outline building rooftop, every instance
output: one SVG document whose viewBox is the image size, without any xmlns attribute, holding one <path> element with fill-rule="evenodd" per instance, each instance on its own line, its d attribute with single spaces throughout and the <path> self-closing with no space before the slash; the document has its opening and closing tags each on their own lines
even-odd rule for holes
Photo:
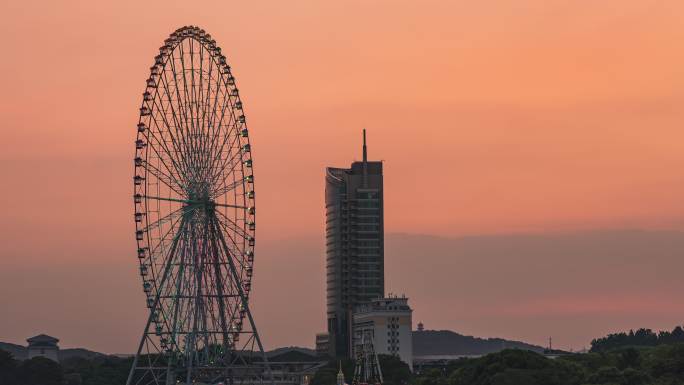
<svg viewBox="0 0 684 385">
<path fill-rule="evenodd" d="M 375 299 L 369 302 L 359 305 L 354 309 L 356 313 L 363 313 L 375 311 L 412 311 L 408 303 L 408 298 L 404 297 L 389 296 L 391 297 L 379 298 Z"/>
<path fill-rule="evenodd" d="M 46 343 L 44 342 L 52 343 L 56 343 L 60 340 L 56 338 L 45 334 L 40 334 L 33 337 L 27 339 L 27 342 L 29 342 L 29 344 L 38 343 Z"/>
</svg>

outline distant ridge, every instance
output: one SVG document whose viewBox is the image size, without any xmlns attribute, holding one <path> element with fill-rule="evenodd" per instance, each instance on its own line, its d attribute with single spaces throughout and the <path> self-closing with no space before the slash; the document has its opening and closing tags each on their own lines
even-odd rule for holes
<svg viewBox="0 0 684 385">
<path fill-rule="evenodd" d="M 318 359 L 315 350 L 304 347 L 290 346 L 292 347 L 280 347 L 266 352 L 267 357 L 276 359 L 280 361 L 289 359 L 293 361 L 309 361 Z M 107 354 L 96 352 L 81 348 L 70 348 L 66 349 L 60 349 L 59 354 L 60 361 L 72 358 L 82 358 L 89 359 L 108 356 Z M 10 343 L 0 342 L 0 349 L 11 353 L 15 359 L 24 360 L 28 358 L 28 351 L 26 346 Z M 110 356 L 116 356 L 122 358 L 130 357 L 133 354 L 114 354 Z"/>
<path fill-rule="evenodd" d="M 9 352 L 16 359 L 22 360 L 27 358 L 27 348 L 23 346 L 15 344 L 9 343 L 0 342 L 0 349 Z"/>
<path fill-rule="evenodd" d="M 540 353 L 544 352 L 545 348 L 527 343 L 497 338 L 482 338 L 467 336 L 448 330 L 427 330 L 423 331 L 413 331 L 412 335 L 413 341 L 413 356 L 481 355 L 497 352 L 504 349 L 519 349 L 528 350 Z M 278 361 L 291 361 L 295 362 L 320 360 L 315 351 L 309 348 L 292 346 L 278 348 L 265 352 L 269 358 Z M 108 355 L 80 348 L 60 349 L 59 354 L 60 361 L 75 357 L 89 359 Z M 0 342 L 0 349 L 11 353 L 15 359 L 24 360 L 28 357 L 27 347 L 15 344 Z"/>
<path fill-rule="evenodd" d="M 79 358 L 91 359 L 97 357 L 107 356 L 104 354 L 80 348 L 71 348 L 69 349 L 60 349 L 58 355 L 60 360 L 64 360 L 76 357 Z M 20 360 L 24 360 L 28 358 L 28 352 L 27 347 L 10 343 L 0 342 L 0 349 L 11 353 L 14 358 Z"/>
<path fill-rule="evenodd" d="M 543 353 L 544 348 L 542 347 L 518 341 L 514 341 L 498 338 L 490 338 L 486 339 L 470 336 L 465 336 L 455 332 L 446 330 L 426 330 L 424 331 L 414 331 L 412 335 L 413 341 L 413 352 L 414 356 L 464 355 L 482 355 L 496 352 L 506 349 L 520 349 Z"/>
</svg>

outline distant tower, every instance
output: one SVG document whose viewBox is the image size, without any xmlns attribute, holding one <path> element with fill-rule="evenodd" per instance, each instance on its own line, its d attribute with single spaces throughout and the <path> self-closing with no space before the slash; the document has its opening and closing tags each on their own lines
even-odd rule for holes
<svg viewBox="0 0 684 385">
<path fill-rule="evenodd" d="M 35 357 L 44 357 L 57 362 L 59 361 L 58 355 L 59 349 L 58 345 L 59 339 L 43 334 L 41 334 L 27 339 L 28 345 L 28 358 L 31 359 Z"/>
<path fill-rule="evenodd" d="M 353 163 L 349 169 L 328 167 L 326 173 L 325 203 L 326 207 L 326 250 L 327 310 L 330 356 L 334 358 L 351 358 L 352 350 L 352 310 L 359 304 L 384 297 L 384 231 L 383 208 L 383 174 L 381 161 L 369 161 L 364 129 L 362 161 Z"/>
<path fill-rule="evenodd" d="M 421 322 L 419 322 L 417 326 L 417 331 L 422 332 L 424 331 L 424 324 Z"/>
<path fill-rule="evenodd" d="M 345 380 L 344 375 L 342 371 L 341 365 L 341 361 L 339 361 L 339 372 L 338 370 L 336 385 L 345 385 Z"/>
</svg>

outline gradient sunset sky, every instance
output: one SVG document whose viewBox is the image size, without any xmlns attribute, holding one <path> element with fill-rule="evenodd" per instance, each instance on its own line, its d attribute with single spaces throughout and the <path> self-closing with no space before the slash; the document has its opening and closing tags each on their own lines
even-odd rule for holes
<svg viewBox="0 0 684 385">
<path fill-rule="evenodd" d="M 0 341 L 19 342 L 42 331 L 62 339 L 63 346 L 80 346 L 107 352 L 132 352 L 144 323 L 144 299 L 136 269 L 131 180 L 135 130 L 144 83 L 157 50 L 169 33 L 184 25 L 198 25 L 211 33 L 228 57 L 244 100 L 254 153 L 258 216 L 254 301 L 252 305 L 267 346 L 313 345 L 313 334 L 324 329 L 323 183 L 325 166 L 345 166 L 361 156 L 361 128 L 368 129 L 369 157 L 385 161 L 385 229 L 388 234 L 421 234 L 440 239 L 499 235 L 543 237 L 613 231 L 630 240 L 629 228 L 668 233 L 669 239 L 651 245 L 670 265 L 657 266 L 647 246 L 626 260 L 604 263 L 600 245 L 560 259 L 566 269 L 574 268 L 577 287 L 549 296 L 542 287 L 515 298 L 498 297 L 472 283 L 467 292 L 444 271 L 464 276 L 509 266 L 517 254 L 494 248 L 489 254 L 444 248 L 412 258 L 393 246 L 385 252 L 389 289 L 408 294 L 415 309 L 414 322 L 426 319 L 427 326 L 483 336 L 499 336 L 543 344 L 552 332 L 562 348 L 581 348 L 599 334 L 626 327 L 670 328 L 684 321 L 683 280 L 668 275 L 684 269 L 679 257 L 684 217 L 684 1 L 646 1 L 505 0 L 493 1 L 378 0 L 356 1 L 185 1 L 7 1 L 0 3 L 0 32 L 3 36 L 0 63 L 0 171 L 4 208 L 0 221 Z M 531 267 L 518 272 L 525 282 L 559 273 L 557 264 L 539 263 L 547 249 L 531 247 L 538 257 L 518 256 Z M 411 281 L 412 263 L 429 266 L 424 281 Z M 648 272 L 635 295 L 628 279 Z M 585 319 L 571 330 L 561 319 L 575 316 Z M 622 263 L 633 263 L 630 273 L 616 274 Z M 517 285 L 500 277 L 488 286 Z M 395 246 L 415 238 L 395 235 Z M 606 285 L 585 285 L 600 276 Z M 434 266 L 439 282 L 430 277 L 430 266 Z"/>
</svg>

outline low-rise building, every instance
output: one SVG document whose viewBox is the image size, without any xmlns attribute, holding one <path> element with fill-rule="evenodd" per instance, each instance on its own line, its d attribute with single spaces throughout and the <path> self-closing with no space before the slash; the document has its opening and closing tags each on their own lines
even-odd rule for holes
<svg viewBox="0 0 684 385">
<path fill-rule="evenodd" d="M 380 298 L 356 307 L 353 314 L 353 326 L 354 348 L 358 349 L 363 343 L 363 335 L 371 336 L 375 353 L 393 355 L 397 356 L 412 369 L 413 354 L 412 349 L 412 310 L 408 304 L 408 298 L 404 297 L 391 296 L 384 298 Z"/>
<path fill-rule="evenodd" d="M 44 357 L 52 360 L 58 362 L 59 348 L 57 344 L 59 339 L 43 334 L 41 334 L 27 339 L 28 345 L 28 359 L 31 359 L 35 357 Z"/>
</svg>

